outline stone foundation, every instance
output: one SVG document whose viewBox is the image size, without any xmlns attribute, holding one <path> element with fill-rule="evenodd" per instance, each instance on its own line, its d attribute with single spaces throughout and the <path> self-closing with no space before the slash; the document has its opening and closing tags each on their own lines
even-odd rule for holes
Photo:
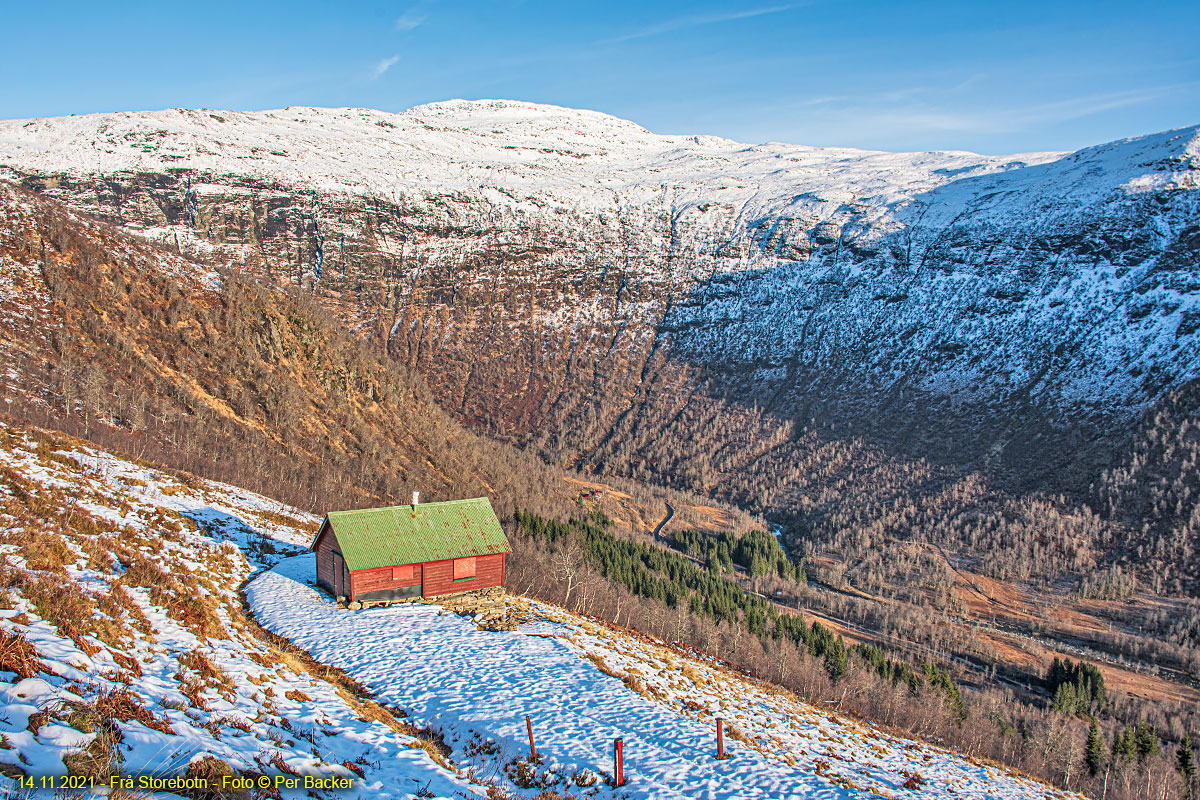
<svg viewBox="0 0 1200 800">
<path fill-rule="evenodd" d="M 506 591 L 501 587 L 490 587 L 485 589 L 428 598 L 420 597 L 390 601 L 346 602 L 344 597 L 336 598 L 340 607 L 352 610 L 408 603 L 438 604 L 461 616 L 469 616 L 475 618 L 481 627 L 492 629 L 509 629 L 510 616 L 508 612 Z"/>
</svg>

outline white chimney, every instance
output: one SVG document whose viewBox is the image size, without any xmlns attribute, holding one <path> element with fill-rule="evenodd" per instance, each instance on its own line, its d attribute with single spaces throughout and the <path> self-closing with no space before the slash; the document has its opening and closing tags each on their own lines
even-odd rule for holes
<svg viewBox="0 0 1200 800">
<path fill-rule="evenodd" d="M 414 509 L 416 508 L 419 503 L 419 491 L 414 491 L 412 494 L 412 505 Z"/>
</svg>

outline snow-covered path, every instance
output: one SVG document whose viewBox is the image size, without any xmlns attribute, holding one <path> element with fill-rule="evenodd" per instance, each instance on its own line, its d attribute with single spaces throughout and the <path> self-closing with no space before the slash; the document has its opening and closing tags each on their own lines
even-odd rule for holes
<svg viewBox="0 0 1200 800">
<path fill-rule="evenodd" d="M 353 612 L 342 610 L 308 584 L 315 572 L 312 555 L 287 559 L 249 585 L 248 596 L 260 623 L 364 683 L 381 701 L 406 709 L 414 722 L 443 729 L 459 760 L 473 731 L 500 744 L 503 759 L 526 753 L 524 715 L 532 716 L 539 753 L 562 777 L 583 770 L 611 775 L 613 738 L 624 737 L 626 785 L 621 795 L 637 798 L 835 798 L 905 796 L 904 781 L 919 769 L 923 779 L 922 797 L 1039 798 L 1054 794 L 1043 786 L 923 744 L 909 743 L 778 695 L 696 660 L 676 666 L 679 654 L 600 628 L 550 606 L 529 602 L 532 619 L 511 633 L 477 630 L 473 622 L 431 605 L 409 605 Z M 767 729 L 766 747 L 727 740 L 729 759 L 716 762 L 712 708 L 750 733 Z M 637 674 L 650 692 L 632 692 L 621 679 L 600 670 L 594 658 L 616 674 Z M 689 713 L 682 703 L 697 700 L 708 712 Z M 688 672 L 700 682 L 680 681 L 680 672 Z"/>
</svg>

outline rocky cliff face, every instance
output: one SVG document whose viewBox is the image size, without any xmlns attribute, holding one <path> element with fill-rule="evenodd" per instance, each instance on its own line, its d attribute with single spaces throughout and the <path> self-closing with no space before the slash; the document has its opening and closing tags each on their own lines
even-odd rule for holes
<svg viewBox="0 0 1200 800">
<path fill-rule="evenodd" d="M 829 437 L 853 436 L 897 454 L 981 467 L 1014 481 L 1086 486 L 1095 468 L 1113 458 L 1106 434 L 1129 428 L 1142 410 L 1200 375 L 1200 129 L 1188 128 L 1063 154 L 987 157 L 964 153 L 894 154 L 773 144 L 753 147 L 711 137 L 656 136 L 628 122 L 595 113 L 517 103 L 453 101 L 394 114 L 354 109 L 292 109 L 257 113 L 170 111 L 0 123 L 0 167 L 6 176 L 146 236 L 311 290 L 391 356 L 422 371 L 446 408 L 494 433 L 543 447 L 568 462 L 712 490 L 752 506 L 782 509 L 802 494 L 799 465 Z"/>
</svg>

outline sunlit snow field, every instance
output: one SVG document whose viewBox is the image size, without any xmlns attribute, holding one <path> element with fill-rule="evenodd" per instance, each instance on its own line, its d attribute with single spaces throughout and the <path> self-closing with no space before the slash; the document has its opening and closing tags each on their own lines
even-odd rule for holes
<svg viewBox="0 0 1200 800">
<path fill-rule="evenodd" d="M 247 595 L 261 623 L 366 684 L 383 702 L 409 710 L 412 721 L 442 729 L 459 755 L 474 731 L 495 741 L 510 758 L 528 754 L 524 715 L 532 717 L 537 748 L 549 768 L 565 778 L 581 770 L 612 776 L 614 738 L 624 738 L 626 786 L 623 793 L 636 798 L 830 798 L 911 796 L 902 786 L 914 773 L 922 776 L 922 797 L 992 798 L 1047 797 L 1046 787 L 989 765 L 974 763 L 927 745 L 910 742 L 806 704 L 712 664 L 621 631 L 614 631 L 546 604 L 518 599 L 512 601 L 527 620 L 512 632 L 480 630 L 471 619 L 459 617 L 435 605 L 409 605 L 354 611 L 343 610 L 310 585 L 315 572 L 312 554 L 287 559 L 252 582 Z M 727 760 L 715 760 L 715 717 L 719 715 L 742 731 L 748 741 L 726 740 Z M 619 677 L 630 675 L 640 694 Z"/>
</svg>

